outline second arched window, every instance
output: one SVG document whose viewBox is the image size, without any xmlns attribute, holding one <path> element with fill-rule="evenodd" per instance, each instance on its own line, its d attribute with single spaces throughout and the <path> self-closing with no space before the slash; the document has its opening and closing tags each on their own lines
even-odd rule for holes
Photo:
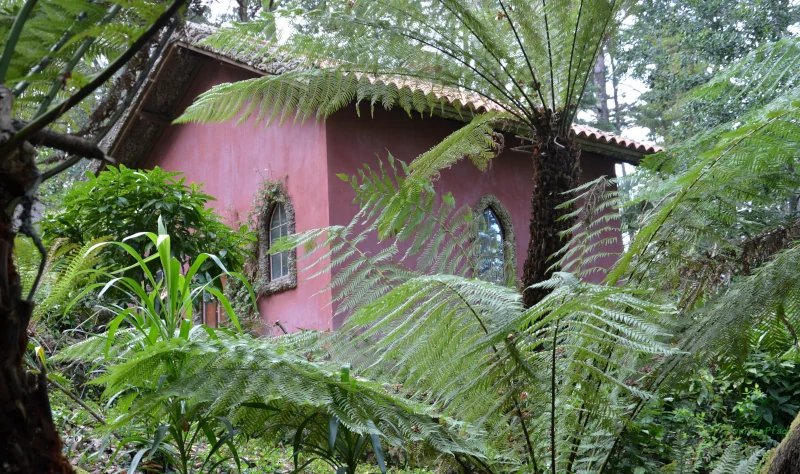
<svg viewBox="0 0 800 474">
<path fill-rule="evenodd" d="M 481 280 L 502 284 L 505 282 L 505 270 L 506 264 L 504 238 L 504 231 L 500 220 L 497 215 L 491 207 L 486 207 L 483 211 L 483 221 L 479 233 L 479 249 L 478 276 Z"/>
</svg>

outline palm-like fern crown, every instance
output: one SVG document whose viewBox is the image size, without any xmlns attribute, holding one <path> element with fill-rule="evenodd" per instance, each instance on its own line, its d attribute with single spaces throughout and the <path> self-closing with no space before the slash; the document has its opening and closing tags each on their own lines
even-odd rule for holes
<svg viewBox="0 0 800 474">
<path fill-rule="evenodd" d="M 293 112 L 304 118 L 312 115 L 327 116 L 356 99 L 389 107 L 397 103 L 407 111 L 428 111 L 439 105 L 442 88 L 479 97 L 502 116 L 549 135 L 566 133 L 606 36 L 612 32 L 622 9 L 628 5 L 624 0 L 575 1 L 459 0 L 418 1 L 404 0 L 381 0 L 323 3 L 324 8 L 296 18 L 289 9 L 263 14 L 260 19 L 218 31 L 208 42 L 215 47 L 240 53 L 297 58 L 302 67 L 282 78 L 261 78 L 216 88 L 205 94 L 180 120 L 227 120 L 245 108 L 245 116 L 261 108 L 261 116 L 284 118 Z M 285 43 L 276 42 L 275 16 L 286 18 L 295 31 Z"/>
<path fill-rule="evenodd" d="M 735 119 L 700 133 L 670 151 L 644 158 L 640 172 L 624 187 L 637 189 L 629 206 L 642 206 L 644 212 L 638 224 L 638 234 L 612 278 L 633 275 L 637 283 L 643 280 L 662 282 L 666 285 L 692 280 L 684 277 L 698 273 L 697 262 L 704 262 L 701 266 L 735 262 L 745 242 L 773 229 L 791 224 L 797 217 L 790 204 L 800 185 L 800 179 L 795 171 L 800 150 L 800 130 L 797 123 L 800 116 L 800 88 L 793 71 L 800 65 L 798 39 L 787 39 L 761 48 L 682 101 L 690 113 L 698 103 L 713 100 L 731 104 L 745 102 L 746 112 Z M 688 301 L 701 300 L 705 290 L 691 297 L 694 290 L 687 287 Z M 737 267 L 727 271 L 712 270 L 709 274 L 719 275 L 737 273 Z"/>
<path fill-rule="evenodd" d="M 762 46 L 678 103 L 679 110 L 689 115 L 706 108 L 702 105 L 717 101 L 741 112 L 735 119 L 701 132 L 672 150 L 645 158 L 637 175 L 620 180 L 623 199 L 611 205 L 640 212 L 632 242 L 609 277 L 610 282 L 626 281 L 626 287 L 654 288 L 653 297 L 676 302 L 685 328 L 680 347 L 693 357 L 675 357 L 662 367 L 662 374 L 654 379 L 655 387 L 670 379 L 686 362 L 722 361 L 744 357 L 750 346 L 796 358 L 800 323 L 799 283 L 796 276 L 800 249 L 796 246 L 798 218 L 797 197 L 800 181 L 796 172 L 800 155 L 800 88 L 795 71 L 800 66 L 799 39 L 789 38 Z"/>
</svg>

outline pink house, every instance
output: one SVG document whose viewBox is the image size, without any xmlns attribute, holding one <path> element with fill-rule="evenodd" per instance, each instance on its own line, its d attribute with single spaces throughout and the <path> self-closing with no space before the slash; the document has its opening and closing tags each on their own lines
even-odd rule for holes
<svg viewBox="0 0 800 474">
<path fill-rule="evenodd" d="M 248 212 L 266 167 L 276 177 L 285 178 L 285 202 L 269 205 L 261 224 L 259 243 L 264 249 L 275 236 L 333 225 L 347 225 L 357 211 L 351 187 L 337 177 L 337 173 L 353 174 L 363 163 L 377 163 L 378 156 L 385 158 L 388 150 L 395 157 L 408 163 L 462 125 L 457 116 L 409 116 L 399 108 L 388 111 L 377 107 L 372 118 L 365 106 L 359 118 L 354 105 L 341 111 L 324 121 L 273 125 L 265 129 L 262 125 L 229 123 L 169 125 L 201 93 L 218 84 L 282 72 L 288 65 L 241 59 L 220 54 L 197 44 L 210 30 L 193 27 L 169 44 L 130 111 L 110 137 L 109 153 L 128 167 L 156 167 L 184 172 L 188 180 L 204 184 L 204 191 L 218 199 L 215 208 L 243 215 Z M 505 149 L 486 172 L 479 172 L 470 162 L 461 162 L 442 172 L 436 188 L 452 193 L 457 203 L 478 207 L 496 233 L 491 237 L 508 240 L 517 251 L 505 256 L 521 271 L 528 241 L 532 185 L 529 155 L 510 150 L 519 139 L 508 134 Z M 266 280 L 259 290 L 259 310 L 267 325 L 279 320 L 286 329 L 332 329 L 340 324 L 335 319 L 325 276 L 307 280 L 290 257 L 280 254 L 264 261 L 261 271 Z M 582 126 L 573 127 L 581 148 L 582 180 L 587 181 L 603 175 L 614 176 L 617 162 L 637 163 L 640 157 L 658 149 Z"/>
</svg>

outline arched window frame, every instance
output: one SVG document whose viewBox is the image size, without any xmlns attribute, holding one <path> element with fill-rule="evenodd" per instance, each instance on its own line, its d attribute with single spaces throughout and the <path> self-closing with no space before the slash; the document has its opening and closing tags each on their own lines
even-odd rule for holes
<svg viewBox="0 0 800 474">
<path fill-rule="evenodd" d="M 296 249 L 288 251 L 288 275 L 272 280 L 271 275 L 271 259 L 268 253 L 270 246 L 270 230 L 273 213 L 279 204 L 283 204 L 286 218 L 288 234 L 295 234 L 295 213 L 291 200 L 282 190 L 270 196 L 268 203 L 263 207 L 263 211 L 260 216 L 259 229 L 259 272 L 261 276 L 258 291 L 259 296 L 267 296 L 288 290 L 296 288 L 297 284 Z"/>
<path fill-rule="evenodd" d="M 505 270 L 506 274 L 504 276 L 506 281 L 516 277 L 517 260 L 516 255 L 516 241 L 511 216 L 496 196 L 490 193 L 483 196 L 474 207 L 474 221 L 480 225 L 484 220 L 483 214 L 485 210 L 490 209 L 498 219 L 500 225 L 503 238 L 504 248 Z"/>
</svg>

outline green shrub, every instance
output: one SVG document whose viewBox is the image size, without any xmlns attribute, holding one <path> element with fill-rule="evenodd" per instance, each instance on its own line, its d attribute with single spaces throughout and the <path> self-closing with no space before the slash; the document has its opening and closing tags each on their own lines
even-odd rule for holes
<svg viewBox="0 0 800 474">
<path fill-rule="evenodd" d="M 235 230 L 225 225 L 214 209 L 206 207 L 214 198 L 202 192 L 199 184 L 187 185 L 180 172 L 167 172 L 157 167 L 152 170 L 133 170 L 122 165 L 118 168 L 112 167 L 96 175 L 88 171 L 88 181 L 78 183 L 64 196 L 64 209 L 48 216 L 41 222 L 41 235 L 48 244 L 62 237 L 70 243 L 82 245 L 91 240 L 103 237 L 119 240 L 141 229 L 154 229 L 161 217 L 171 238 L 173 255 L 185 264 L 190 257 L 206 253 L 216 254 L 226 269 L 233 271 L 240 270 L 244 261 L 246 244 L 254 238 L 245 226 Z M 105 253 L 109 267 L 121 268 L 134 263 L 133 259 L 120 248 Z M 197 275 L 203 281 L 208 281 L 222 273 L 221 268 L 206 260 Z M 138 254 L 147 255 L 153 252 L 153 243 L 146 238 L 128 242 Z M 150 264 L 151 270 L 156 268 L 154 264 Z"/>
<path fill-rule="evenodd" d="M 630 430 L 619 454 L 612 465 L 614 472 L 653 472 L 659 467 L 677 463 L 692 466 L 703 473 L 718 465 L 729 443 L 737 443 L 743 452 L 752 452 L 759 448 L 774 447 L 784 435 L 797 412 L 800 401 L 800 367 L 790 360 L 782 360 L 772 355 L 760 351 L 751 353 L 745 362 L 726 365 L 713 369 L 703 369 L 692 375 L 688 375 L 684 381 L 658 399 L 651 401 L 635 427 Z"/>
</svg>

